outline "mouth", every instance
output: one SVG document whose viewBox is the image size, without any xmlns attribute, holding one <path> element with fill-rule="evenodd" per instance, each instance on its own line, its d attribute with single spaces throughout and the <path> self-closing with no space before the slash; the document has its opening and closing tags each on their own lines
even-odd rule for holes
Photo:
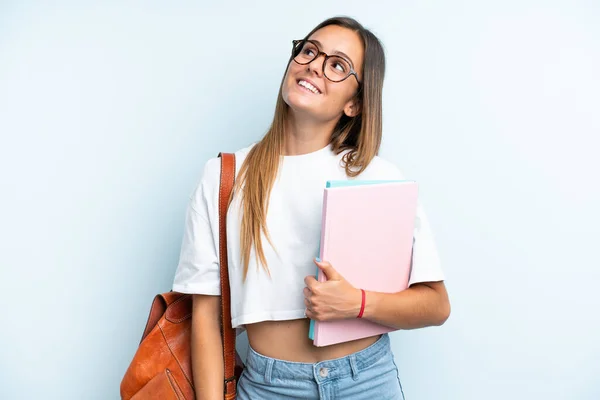
<svg viewBox="0 0 600 400">
<path fill-rule="evenodd" d="M 297 79 L 297 84 L 304 89 L 314 94 L 320 94 L 322 93 L 320 89 L 313 83 L 305 79 L 299 79 L 298 81 Z"/>
</svg>

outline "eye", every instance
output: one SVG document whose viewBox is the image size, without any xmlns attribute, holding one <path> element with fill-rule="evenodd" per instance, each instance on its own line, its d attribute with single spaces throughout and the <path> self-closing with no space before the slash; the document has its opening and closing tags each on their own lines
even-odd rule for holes
<svg viewBox="0 0 600 400">
<path fill-rule="evenodd" d="M 304 54 L 308 56 L 314 56 L 315 53 L 314 52 L 312 48 L 306 48 L 303 50 L 303 54 Z"/>
<path fill-rule="evenodd" d="M 338 76 L 342 76 L 346 75 L 351 68 L 347 62 L 343 59 L 339 57 L 332 57 L 328 59 L 327 69 L 334 73 Z"/>
<path fill-rule="evenodd" d="M 346 71 L 346 67 L 340 62 L 338 62 L 336 61 L 333 66 L 337 71 L 345 73 Z"/>
</svg>

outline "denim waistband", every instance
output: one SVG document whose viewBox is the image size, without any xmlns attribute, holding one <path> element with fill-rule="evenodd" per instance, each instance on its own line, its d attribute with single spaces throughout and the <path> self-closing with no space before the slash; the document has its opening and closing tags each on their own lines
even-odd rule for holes
<svg viewBox="0 0 600 400">
<path fill-rule="evenodd" d="M 246 362 L 246 366 L 263 375 L 268 380 L 277 378 L 282 379 L 307 380 L 315 381 L 319 382 L 351 376 L 356 380 L 360 371 L 367 368 L 382 358 L 387 354 L 391 354 L 390 340 L 388 334 L 383 334 L 375 343 L 362 350 L 344 357 L 335 359 L 322 361 L 317 363 L 306 363 L 286 361 L 267 357 L 256 352 L 250 346 Z"/>
</svg>

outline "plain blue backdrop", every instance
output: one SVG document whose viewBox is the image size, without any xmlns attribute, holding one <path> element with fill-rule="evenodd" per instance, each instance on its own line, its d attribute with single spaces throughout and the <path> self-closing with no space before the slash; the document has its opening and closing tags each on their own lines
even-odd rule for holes
<svg viewBox="0 0 600 400">
<path fill-rule="evenodd" d="M 0 2 L 0 303 L 3 307 L 0 334 L 0 399 L 117 399 L 120 380 L 138 345 L 153 295 L 169 289 L 177 263 L 186 203 L 206 160 L 221 151 L 234 151 L 262 137 L 272 118 L 277 90 L 293 40 L 301 37 L 324 18 L 340 14 L 356 17 L 381 37 L 389 57 L 384 93 L 384 140 L 381 155 L 396 163 L 408 178 L 420 182 L 421 199 L 429 215 L 442 260 L 453 307 L 451 318 L 443 327 L 392 334 L 392 341 L 408 400 L 600 399 L 599 227 L 600 67 L 600 9 L 596 1 L 372 1 L 299 2 L 168 2 Z"/>
</svg>

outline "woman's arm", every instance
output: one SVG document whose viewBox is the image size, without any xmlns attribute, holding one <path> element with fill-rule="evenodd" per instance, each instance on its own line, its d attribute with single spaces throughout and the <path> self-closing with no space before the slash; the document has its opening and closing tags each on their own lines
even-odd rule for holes
<svg viewBox="0 0 600 400">
<path fill-rule="evenodd" d="M 192 327 L 191 332 L 191 354 L 194 386 L 197 400 L 224 400 L 224 371 L 223 348 L 220 329 L 220 296 L 202 295 L 193 295 Z"/>
<path fill-rule="evenodd" d="M 397 293 L 385 293 L 366 291 L 365 309 L 362 317 L 378 323 L 398 329 L 413 329 L 425 327 L 442 325 L 450 315 L 450 305 L 444 282 L 415 283 L 407 289 Z M 312 276 L 306 277 L 305 282 L 307 286 L 304 292 L 307 317 L 319 321 L 356 318 L 360 311 L 362 296 L 360 289 L 355 288 L 348 282 L 327 262 L 316 262 L 327 277 L 327 282 L 319 282 Z"/>
<path fill-rule="evenodd" d="M 425 327 L 442 325 L 448 318 L 450 314 L 450 306 L 447 292 L 443 282 L 428 282 L 415 284 L 403 291 L 396 293 L 383 293 L 367 291 L 363 318 L 398 329 L 413 329 Z M 360 310 L 360 302 L 357 309 Z"/>
</svg>

